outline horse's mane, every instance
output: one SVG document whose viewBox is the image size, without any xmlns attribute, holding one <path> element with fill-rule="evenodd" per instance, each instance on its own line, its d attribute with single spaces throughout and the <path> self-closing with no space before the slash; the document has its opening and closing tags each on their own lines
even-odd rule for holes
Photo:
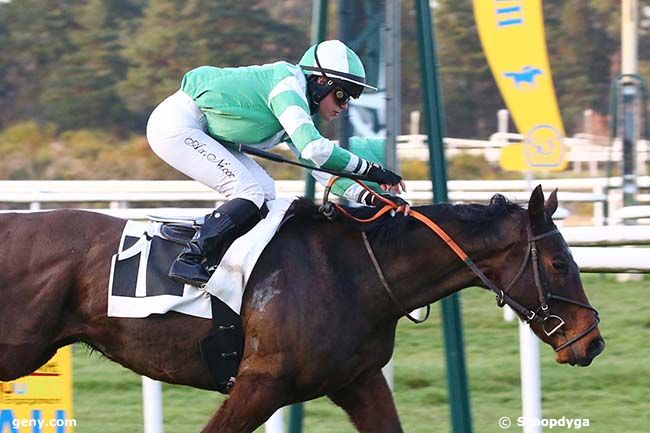
<svg viewBox="0 0 650 433">
<path fill-rule="evenodd" d="M 522 207 L 518 204 L 510 201 L 501 194 L 497 194 L 492 197 L 487 205 L 473 203 L 469 204 L 452 204 L 446 203 L 434 205 L 417 206 L 413 208 L 438 223 L 451 222 L 455 221 L 461 223 L 463 232 L 470 236 L 479 237 L 485 241 L 486 246 L 496 245 L 501 237 L 498 223 L 508 216 L 522 211 Z M 394 246 L 403 239 L 403 234 L 414 224 L 422 224 L 417 221 L 400 213 L 393 216 L 387 214 L 370 223 L 359 223 L 344 217 L 337 219 L 344 224 L 355 226 L 361 231 L 366 232 L 371 239 L 377 242 Z M 319 207 L 310 200 L 305 198 L 299 198 L 289 208 L 285 218 L 294 217 L 299 220 L 324 221 L 328 220 L 319 211 Z M 349 213 L 358 218 L 365 219 L 374 215 L 379 209 L 372 207 L 355 207 L 343 206 Z"/>
</svg>

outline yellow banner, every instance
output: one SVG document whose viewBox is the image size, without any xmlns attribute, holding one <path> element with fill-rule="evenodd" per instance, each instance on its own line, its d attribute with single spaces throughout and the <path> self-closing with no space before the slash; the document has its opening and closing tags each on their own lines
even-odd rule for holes
<svg viewBox="0 0 650 433">
<path fill-rule="evenodd" d="M 30 375 L 11 382 L 0 382 L 0 433 L 71 433 L 76 423 L 72 413 L 72 370 L 71 347 L 67 346 L 59 350 L 53 358 L 45 365 Z"/>
<path fill-rule="evenodd" d="M 565 149 L 563 142 L 565 134 L 557 102 L 546 48 L 541 0 L 473 0 L 475 18 L 483 49 L 494 77 L 518 130 L 525 138 L 523 143 L 518 143 L 505 148 L 501 157 L 501 162 L 504 169 L 513 170 L 562 170 L 566 168 Z"/>
</svg>

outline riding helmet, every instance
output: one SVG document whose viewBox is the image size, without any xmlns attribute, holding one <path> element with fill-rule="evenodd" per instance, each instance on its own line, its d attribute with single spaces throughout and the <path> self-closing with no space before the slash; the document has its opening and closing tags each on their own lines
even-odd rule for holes
<svg viewBox="0 0 650 433">
<path fill-rule="evenodd" d="M 347 94 L 355 99 L 359 97 L 366 87 L 376 91 L 375 87 L 366 84 L 366 76 L 364 67 L 358 55 L 339 40 L 328 40 L 317 44 L 309 48 L 298 63 L 307 77 L 307 89 L 310 102 L 311 113 L 317 112 L 320 101 L 324 98 L 333 90 L 338 87 L 344 90 Z M 324 84 L 318 84 L 317 80 L 320 75 L 327 79 Z"/>
</svg>

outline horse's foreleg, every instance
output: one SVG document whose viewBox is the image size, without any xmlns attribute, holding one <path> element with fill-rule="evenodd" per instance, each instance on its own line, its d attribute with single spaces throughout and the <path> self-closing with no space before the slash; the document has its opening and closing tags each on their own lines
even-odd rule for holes
<svg viewBox="0 0 650 433">
<path fill-rule="evenodd" d="M 333 402 L 344 409 L 360 433 L 403 433 L 391 392 L 383 374 L 379 371 L 368 375 L 362 376 L 344 388 L 328 396 Z"/>
<path fill-rule="evenodd" d="M 262 424 L 278 409 L 284 405 L 281 390 L 277 383 L 268 377 L 248 376 L 238 376 L 236 384 L 229 397 L 222 405 L 202 431 L 202 433 L 251 433 Z"/>
</svg>

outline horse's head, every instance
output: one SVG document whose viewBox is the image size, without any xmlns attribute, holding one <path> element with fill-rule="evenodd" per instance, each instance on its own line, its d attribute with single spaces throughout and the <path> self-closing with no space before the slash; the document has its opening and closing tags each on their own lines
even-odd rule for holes
<svg viewBox="0 0 650 433">
<path fill-rule="evenodd" d="M 504 302 L 510 304 L 522 320 L 527 321 L 537 336 L 555 349 L 557 362 L 583 366 L 589 365 L 595 357 L 603 351 L 605 344 L 598 328 L 599 319 L 597 311 L 591 306 L 583 289 L 578 266 L 573 259 L 569 247 L 550 218 L 557 208 L 557 190 L 553 191 L 546 202 L 540 185 L 532 193 L 526 214 L 522 216 L 525 228 L 520 229 L 525 232 L 522 242 L 515 243 L 508 255 L 508 261 L 514 262 L 521 261 L 521 266 L 514 265 L 511 272 L 504 272 L 503 279 L 505 290 Z"/>
</svg>

